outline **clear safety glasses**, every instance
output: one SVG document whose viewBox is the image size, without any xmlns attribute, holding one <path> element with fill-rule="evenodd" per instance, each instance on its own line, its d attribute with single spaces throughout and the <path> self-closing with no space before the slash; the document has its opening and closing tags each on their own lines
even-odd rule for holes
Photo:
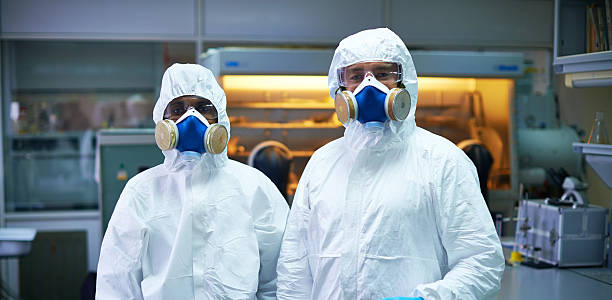
<svg viewBox="0 0 612 300">
<path fill-rule="evenodd" d="M 212 103 L 208 100 L 203 98 L 194 100 L 188 99 L 183 100 L 181 99 L 176 99 L 171 102 L 168 106 L 165 113 L 165 118 L 173 119 L 177 119 L 185 113 L 190 107 L 194 108 L 208 120 L 213 120 L 218 118 L 218 113 L 216 109 Z"/>
<path fill-rule="evenodd" d="M 346 87 L 357 86 L 362 82 L 368 73 L 370 73 L 380 82 L 390 84 L 401 82 L 402 78 L 402 67 L 399 63 L 376 61 L 378 62 L 366 62 L 354 64 L 346 67 L 339 68 L 338 71 L 339 82 L 340 86 Z"/>
</svg>

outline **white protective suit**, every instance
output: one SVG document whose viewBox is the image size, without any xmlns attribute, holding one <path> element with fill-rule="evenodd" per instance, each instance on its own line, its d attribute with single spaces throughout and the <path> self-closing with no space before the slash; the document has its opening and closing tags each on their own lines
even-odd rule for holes
<svg viewBox="0 0 612 300">
<path fill-rule="evenodd" d="M 406 121 L 387 121 L 382 132 L 370 132 L 356 120 L 348 123 L 343 137 L 331 142 L 316 151 L 308 163 L 297 188 L 281 249 L 278 265 L 278 299 L 380 299 L 385 297 L 414 296 L 426 299 L 491 299 L 499 288 L 504 266 L 502 249 L 491 218 L 480 191 L 476 169 L 467 156 L 450 141 L 416 126 L 417 78 L 412 58 L 402 40 L 387 28 L 363 31 L 345 38 L 336 49 L 329 71 L 328 83 L 332 97 L 338 86 L 337 68 L 361 62 L 373 61 L 399 62 L 403 68 L 403 82 L 411 96 L 411 109 Z"/>
<path fill-rule="evenodd" d="M 288 212 L 288 205 L 275 186 L 264 174 L 253 168 L 227 158 L 226 151 L 219 155 L 204 154 L 200 157 L 186 156 L 173 149 L 164 152 L 164 163 L 141 173 L 129 180 L 118 201 L 108 226 L 102 245 L 98 267 L 96 299 L 275 299 L 276 287 L 276 264 Z M 174 64 L 163 75 L 160 95 L 153 112 L 154 123 L 159 122 L 168 103 L 181 95 L 197 95 L 210 100 L 217 109 L 219 122 L 229 128 L 225 95 L 210 71 L 199 65 L 182 65 Z"/>
</svg>

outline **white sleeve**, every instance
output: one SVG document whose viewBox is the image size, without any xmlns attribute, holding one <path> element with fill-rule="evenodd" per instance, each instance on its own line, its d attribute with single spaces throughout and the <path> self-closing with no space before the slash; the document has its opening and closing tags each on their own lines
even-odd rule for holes
<svg viewBox="0 0 612 300">
<path fill-rule="evenodd" d="M 143 278 L 142 267 L 142 254 L 146 248 L 147 236 L 144 224 L 131 204 L 137 194 L 126 186 L 119 199 L 111 218 L 102 243 L 97 272 L 96 289 L 96 299 L 143 299 L 141 288 L 141 282 Z"/>
<path fill-rule="evenodd" d="M 258 300 L 269 299 L 276 299 L 277 279 L 276 268 L 282 239 L 289 211 L 287 202 L 272 182 L 262 174 L 262 182 L 255 192 L 252 206 L 254 222 L 254 227 L 258 242 L 260 261 L 259 282 L 256 296 Z"/>
<path fill-rule="evenodd" d="M 450 270 L 442 280 L 417 286 L 413 295 L 429 299 L 491 299 L 501 287 L 501 279 L 505 265 L 501 244 L 496 232 L 489 212 L 480 191 L 479 183 L 475 167 L 467 157 L 458 157 L 446 161 L 441 170 L 441 180 L 436 190 L 438 195 L 434 197 L 438 231 L 447 255 Z"/>
<path fill-rule="evenodd" d="M 277 296 L 279 300 L 286 299 L 310 299 L 313 282 L 312 276 L 309 265 L 305 242 L 310 214 L 308 195 L 308 166 L 301 178 L 294 198 L 281 248 L 277 269 L 278 277 L 278 287 Z"/>
</svg>

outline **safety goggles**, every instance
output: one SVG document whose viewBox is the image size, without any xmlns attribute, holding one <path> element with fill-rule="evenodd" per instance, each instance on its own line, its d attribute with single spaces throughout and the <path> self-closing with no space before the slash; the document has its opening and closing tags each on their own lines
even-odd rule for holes
<svg viewBox="0 0 612 300">
<path fill-rule="evenodd" d="M 208 100 L 203 98 L 197 102 L 191 101 L 181 101 L 180 99 L 173 101 L 169 104 L 165 113 L 165 118 L 173 119 L 177 119 L 180 117 L 192 107 L 208 120 L 214 120 L 218 118 L 218 113 L 216 109 L 212 103 Z"/>
<path fill-rule="evenodd" d="M 396 83 L 402 81 L 402 69 L 401 64 L 390 62 L 377 61 L 373 62 L 363 62 L 340 68 L 338 70 L 339 86 L 348 87 L 359 85 L 364 79 L 368 73 L 372 74 L 380 83 Z"/>
</svg>

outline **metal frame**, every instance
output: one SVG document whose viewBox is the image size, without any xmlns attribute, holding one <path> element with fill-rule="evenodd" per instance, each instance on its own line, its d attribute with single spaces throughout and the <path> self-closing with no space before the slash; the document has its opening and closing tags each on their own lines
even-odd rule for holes
<svg viewBox="0 0 612 300">
<path fill-rule="evenodd" d="M 329 68 L 329 63 L 334 55 L 332 50 L 309 49 L 249 48 L 220 48 L 207 51 L 207 56 L 200 60 L 200 63 L 212 70 L 215 76 L 226 75 L 244 75 L 249 74 L 266 75 L 327 75 Z M 522 76 L 524 68 L 524 54 L 519 52 L 467 51 L 430 51 L 416 50 L 410 52 L 419 76 L 469 77 L 488 78 L 513 78 Z M 302 61 L 310 62 L 306 67 Z"/>
</svg>

